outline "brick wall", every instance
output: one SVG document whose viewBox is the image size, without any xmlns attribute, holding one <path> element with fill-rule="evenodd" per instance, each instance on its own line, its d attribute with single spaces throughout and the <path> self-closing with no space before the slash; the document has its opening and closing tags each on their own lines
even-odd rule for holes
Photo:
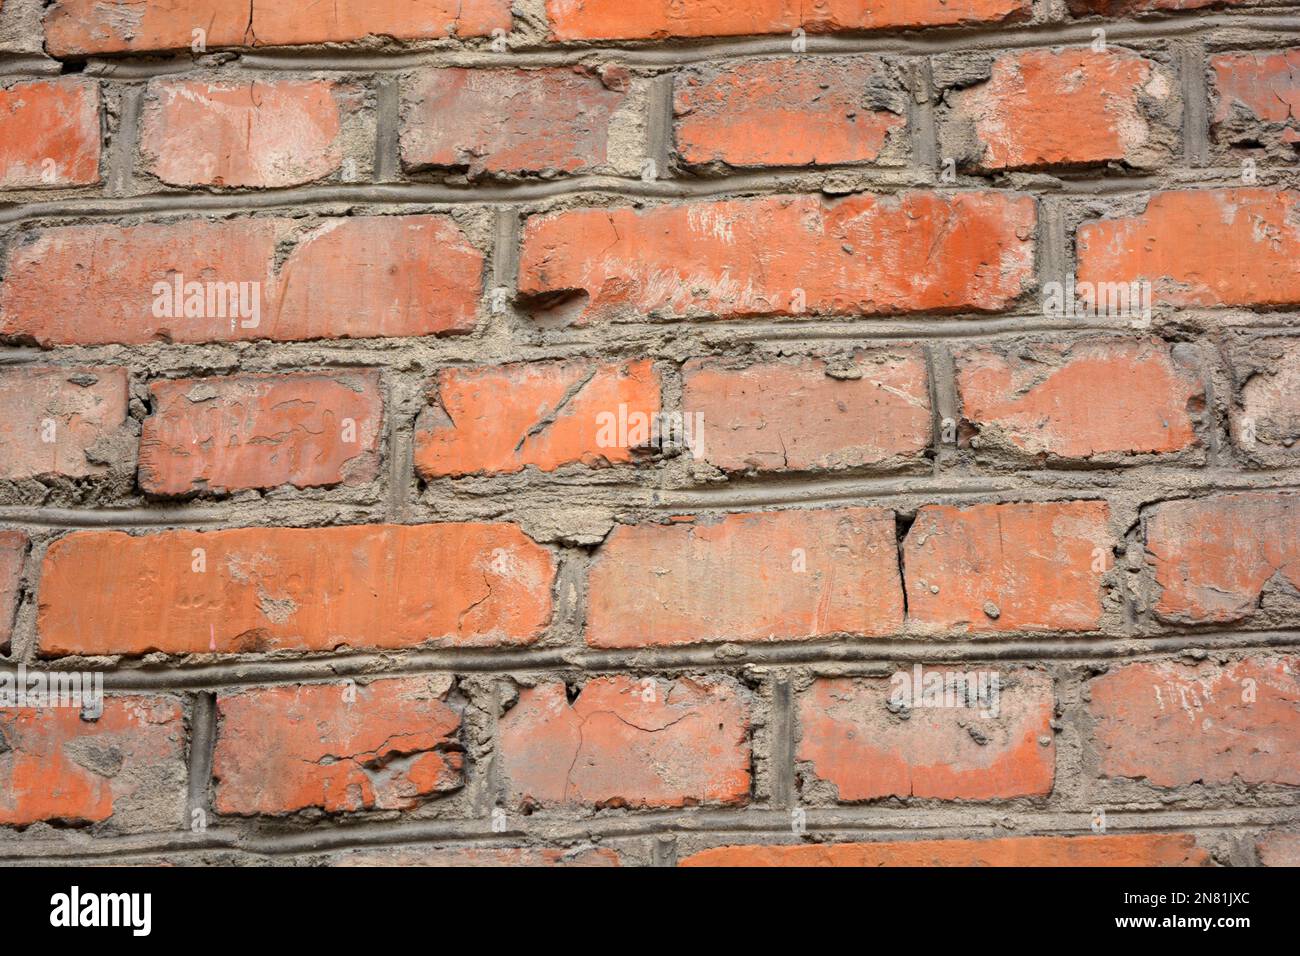
<svg viewBox="0 0 1300 956">
<path fill-rule="evenodd" d="M 1300 10 L 1287 4 L 1017 0 L 792 3 L 785 0 L 513 0 L 293 2 L 0 0 L 0 631 L 6 675 L 54 670 L 103 674 L 102 708 L 0 708 L 0 859 L 22 861 L 392 864 L 1295 864 L 1300 855 Z"/>
</svg>

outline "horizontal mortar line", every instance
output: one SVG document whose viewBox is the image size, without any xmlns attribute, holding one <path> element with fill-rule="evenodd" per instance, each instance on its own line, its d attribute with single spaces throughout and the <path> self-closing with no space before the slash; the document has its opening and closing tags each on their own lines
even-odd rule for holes
<svg viewBox="0 0 1300 956">
<path fill-rule="evenodd" d="M 727 838 L 728 834 L 786 839 L 792 836 L 789 811 L 751 807 L 732 810 L 667 811 L 580 820 L 533 815 L 531 827 L 492 832 L 490 820 L 470 819 L 363 823 L 327 830 L 269 833 L 234 827 L 211 828 L 200 835 L 182 832 L 100 837 L 77 842 L 41 838 L 0 847 L 0 860 L 18 862 L 46 859 L 99 859 L 158 853 L 196 854 L 215 851 L 278 856 L 426 844 L 443 848 L 507 848 L 525 841 L 554 845 L 672 835 Z M 958 839 L 1053 835 L 1091 835 L 1092 809 L 1024 811 L 997 806 L 959 804 L 942 808 L 888 807 L 803 807 L 809 832 L 859 834 L 877 839 L 900 841 L 950 832 Z M 1136 809 L 1106 808 L 1109 835 L 1234 829 L 1288 825 L 1300 820 L 1300 805 L 1266 807 Z"/>
<path fill-rule="evenodd" d="M 471 68 L 564 66 L 595 62 L 652 68 L 669 68 L 706 62 L 769 55 L 795 55 L 788 35 L 742 38 L 675 39 L 666 41 L 613 40 L 581 46 L 558 43 L 523 45 L 503 53 L 458 47 L 400 50 L 387 54 L 345 49 L 323 54 L 308 48 L 268 49 L 264 52 L 221 47 L 222 52 L 234 53 L 241 69 L 264 71 L 390 72 L 422 67 L 454 66 Z M 1181 38 L 1224 33 L 1300 33 L 1300 25 L 1286 6 L 1198 16 L 1103 19 L 1093 18 L 1082 22 L 1026 24 L 1022 23 L 862 31 L 852 36 L 808 35 L 802 55 L 831 56 L 861 53 L 928 55 L 978 50 L 1013 49 L 1092 42 L 1095 28 L 1104 27 L 1109 43 Z M 161 58 L 132 57 L 88 57 L 85 73 L 95 76 L 129 81 L 173 74 L 222 72 L 203 62 L 184 55 Z M 33 72 L 59 71 L 61 62 L 31 56 L 0 67 L 0 72 L 20 71 L 25 66 Z"/>
<path fill-rule="evenodd" d="M 340 511 L 351 512 L 345 516 L 352 523 L 366 523 L 375 518 L 382 520 L 383 503 L 363 504 L 338 502 L 289 501 L 260 502 L 230 501 L 225 508 L 107 508 L 99 509 L 41 508 L 33 506 L 0 506 L 0 523 L 74 529 L 85 527 L 129 529 L 139 527 L 173 526 L 179 528 L 216 525 L 251 520 L 255 517 L 282 517 L 274 509 L 282 507 L 296 509 L 294 517 L 300 523 L 295 526 L 338 517 Z M 240 511 L 254 505 L 266 509 L 256 516 L 241 515 Z"/>
<path fill-rule="evenodd" d="M 1300 646 L 1300 628 L 1257 631 L 1209 631 L 1150 636 L 1047 639 L 1041 637 L 951 640 L 852 638 L 852 643 L 828 640 L 766 645 L 751 642 L 678 647 L 605 650 L 576 647 L 514 650 L 462 649 L 352 652 L 336 656 L 289 660 L 242 659 L 205 665 L 162 667 L 152 664 L 102 671 L 105 690 L 117 692 L 191 691 L 304 682 L 452 674 L 568 673 L 579 670 L 589 674 L 731 668 L 753 665 L 798 666 L 982 661 L 1031 664 L 1049 660 L 1060 663 L 1151 658 L 1193 650 L 1224 652 Z M 25 664 L 29 669 L 99 672 L 92 662 L 61 666 L 54 660 Z M 0 673 L 17 674 L 17 662 L 0 664 Z"/>
<path fill-rule="evenodd" d="M 865 176 L 871 181 L 855 184 L 850 194 L 886 194 L 910 190 L 959 193 L 992 191 L 1044 196 L 1140 195 L 1164 189 L 1193 188 L 1188 182 L 1171 184 L 1154 175 L 1052 180 L 1050 186 L 1017 187 L 971 178 L 952 185 L 934 183 L 926 171 L 907 167 L 881 168 L 858 165 L 839 165 L 742 172 L 711 178 L 683 178 L 648 181 L 607 175 L 579 175 L 551 181 L 491 182 L 465 187 L 419 182 L 313 185 L 283 189 L 227 193 L 177 191 L 119 198 L 95 196 L 0 206 L 0 226 L 45 219 L 94 218 L 153 215 L 196 216 L 213 213 L 238 214 L 326 205 L 499 205 L 524 204 L 557 198 L 700 199 L 732 196 L 819 195 L 822 191 L 809 178 L 831 179 L 837 175 Z M 1188 176 L 1203 180 L 1239 181 L 1240 167 L 1187 167 Z"/>
</svg>

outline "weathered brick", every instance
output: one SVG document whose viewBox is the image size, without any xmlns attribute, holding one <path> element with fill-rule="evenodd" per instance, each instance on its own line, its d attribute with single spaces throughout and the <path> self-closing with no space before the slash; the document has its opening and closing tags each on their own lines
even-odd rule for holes
<svg viewBox="0 0 1300 956">
<path fill-rule="evenodd" d="M 626 94 L 606 87 L 599 78 L 572 70 L 478 70 L 447 68 L 419 73 L 406 92 L 400 142 L 402 161 L 407 168 L 466 167 L 472 177 L 485 173 L 578 172 L 606 164 L 611 122 Z"/>
<path fill-rule="evenodd" d="M 1262 606 L 1270 606 L 1272 596 L 1283 609 L 1295 606 L 1295 590 L 1300 587 L 1300 496 L 1268 493 L 1247 493 L 1163 502 L 1152 509 L 1146 521 L 1146 544 L 1160 592 L 1154 611 L 1164 620 L 1182 623 L 1227 622 L 1246 620 L 1257 614 Z"/>
<path fill-rule="evenodd" d="M 1273 52 L 1225 53 L 1210 58 L 1215 98 L 1212 131 L 1220 141 L 1231 143 L 1239 139 L 1259 139 L 1260 132 L 1290 146 L 1300 146 L 1300 48 Z"/>
<path fill-rule="evenodd" d="M 18 366 L 0 369 L 0 478 L 15 480 L 44 477 L 85 478 L 107 474 L 112 466 L 106 460 L 125 438 L 128 397 L 128 378 L 125 369 L 100 367 L 62 368 Z"/>
<path fill-rule="evenodd" d="M 828 33 L 836 31 L 1000 22 L 1025 18 L 1031 9 L 1027 0 L 966 0 L 958 5 L 940 0 L 923 0 L 905 5 L 862 2 L 858 0 L 827 0 L 813 6 L 788 0 L 748 0 L 744 3 L 718 3 L 713 0 L 639 0 L 635 4 L 620 0 L 547 0 L 547 14 L 554 37 L 560 40 L 604 39 L 650 39 L 780 33 L 785 35 L 798 28 L 810 33 Z"/>
<path fill-rule="evenodd" d="M 271 188 L 298 185 L 325 178 L 339 169 L 343 159 L 342 133 L 344 116 L 359 109 L 362 93 L 358 86 L 321 80 L 228 82 L 157 79 L 149 84 L 141 121 L 141 147 L 146 171 L 168 184 Z"/>
<path fill-rule="evenodd" d="M 746 364 L 726 359 L 699 359 L 685 363 L 682 407 L 687 416 L 700 415 L 704 460 L 727 471 L 763 471 L 840 469 L 867 466 L 896 467 L 921 460 L 933 437 L 925 356 L 914 348 L 854 352 L 837 360 L 798 358 Z"/>
<path fill-rule="evenodd" d="M 589 576 L 588 644 L 600 647 L 630 647 L 715 642 L 816 639 L 842 633 L 875 636 L 897 632 L 903 617 L 893 513 L 879 508 L 843 508 L 726 515 L 716 520 L 690 519 L 667 524 L 617 525 L 596 553 Z"/>
<path fill-rule="evenodd" d="M 1230 420 L 1232 437 L 1236 448 L 1250 459 L 1267 464 L 1284 465 L 1300 459 L 1300 339 L 1294 338 L 1251 340 L 1234 348 L 1232 354 L 1232 368 L 1237 390 L 1237 402 L 1232 406 Z"/>
<path fill-rule="evenodd" d="M 1042 672 L 1023 670 L 1013 672 L 922 670 L 899 671 L 892 679 L 818 679 L 801 700 L 799 717 L 801 733 L 796 759 L 808 762 L 812 778 L 832 784 L 840 801 L 850 802 L 890 797 L 984 800 L 1047 795 L 1053 786 L 1055 749 L 1051 725 L 1054 707 L 1052 680 Z M 929 697 L 934 682 L 942 682 L 939 697 Z"/>
<path fill-rule="evenodd" d="M 906 100 L 877 57 L 861 57 L 848 60 L 829 60 L 818 57 L 743 62 L 723 68 L 707 68 L 678 76 L 675 86 L 674 107 L 677 152 L 685 163 L 694 165 L 720 162 L 735 166 L 795 166 L 877 161 L 891 133 L 901 139 L 906 126 Z"/>
<path fill-rule="evenodd" d="M 1300 833 L 1277 831 L 1272 831 L 1261 835 L 1255 845 L 1261 865 L 1273 867 L 1300 867 Z"/>
<path fill-rule="evenodd" d="M 0 296 L 0 338 L 35 341 L 41 345 L 221 341 L 254 339 L 301 340 L 318 338 L 416 336 L 472 329 L 482 286 L 483 256 L 447 216 L 407 216 L 364 216 L 308 221 L 270 218 L 184 221 L 130 226 L 80 225 L 38 230 L 12 246 Z M 248 318 L 222 292 L 231 292 L 242 282 Z M 198 317 L 185 311 L 191 300 L 200 304 Z"/>
<path fill-rule="evenodd" d="M 0 189 L 16 189 L 88 185 L 100 182 L 100 91 L 97 83 L 74 77 L 19 83 L 0 90 Z"/>
<path fill-rule="evenodd" d="M 1141 215 L 1086 222 L 1077 232 L 1079 282 L 1151 282 L 1155 299 L 1178 306 L 1280 306 L 1300 304 L 1300 192 L 1254 188 L 1165 192 L 1154 195 Z"/>
<path fill-rule="evenodd" d="M 494 30 L 508 31 L 512 24 L 510 0 L 424 0 L 416 4 L 405 0 L 339 0 L 325 9 L 309 0 L 275 0 L 271 3 L 245 0 L 174 0 L 168 3 L 139 3 L 132 0 L 54 0 L 45 20 L 47 48 L 52 56 L 187 49 L 200 40 L 207 47 L 245 47 L 348 42 L 372 36 L 409 40 L 453 36 L 466 37 L 491 35 Z"/>
<path fill-rule="evenodd" d="M 1035 201 L 1024 195 L 986 192 L 953 193 L 911 192 L 896 196 L 855 195 L 832 203 L 811 196 L 787 196 L 642 208 L 581 209 L 530 217 L 524 230 L 519 286 L 521 294 L 545 301 L 578 293 L 590 297 L 577 321 L 625 316 L 730 318 L 830 313 L 851 315 L 1002 310 L 1017 298 L 1033 277 Z"/>
<path fill-rule="evenodd" d="M 111 820 L 115 829 L 173 829 L 181 825 L 186 793 L 184 720 L 180 702 L 173 697 L 104 696 L 101 716 L 93 720 L 83 719 L 79 707 L 0 708 L 0 737 L 6 744 L 0 759 L 0 825 L 23 826 L 42 821 L 81 825 Z"/>
<path fill-rule="evenodd" d="M 444 701 L 451 682 L 440 688 L 429 678 L 378 680 L 367 685 L 319 684 L 274 687 L 219 695 L 217 702 L 219 726 L 213 760 L 215 807 L 219 813 L 245 815 L 281 815 L 316 807 L 332 813 L 365 810 L 407 810 L 435 796 L 460 788 L 463 782 L 463 753 L 458 738 L 462 716 Z"/>
<path fill-rule="evenodd" d="M 7 647 L 10 641 L 20 593 L 21 575 L 29 541 L 24 532 L 12 530 L 0 530 L 0 647 Z"/>
<path fill-rule="evenodd" d="M 144 421 L 140 446 L 140 486 L 146 492 L 159 495 L 274 487 L 287 484 L 300 488 L 341 484 L 365 484 L 378 476 L 382 405 L 378 372 L 348 371 L 313 374 L 253 375 L 160 381 L 150 384 L 153 413 Z"/>
<path fill-rule="evenodd" d="M 620 856 L 609 847 L 590 847 L 567 849 L 536 847 L 482 848 L 459 847 L 453 848 L 400 848 L 350 851 L 336 857 L 330 865 L 348 867 L 609 867 L 620 865 Z"/>
<path fill-rule="evenodd" d="M 1004 54 L 994 61 L 990 78 L 984 83 L 948 92 L 944 128 L 945 155 L 963 156 L 963 164 L 986 170 L 1043 168 L 1117 161 L 1141 168 L 1169 161 L 1171 136 L 1152 122 L 1156 108 L 1171 100 L 1174 83 L 1150 60 L 1116 47 L 1101 53 L 1086 47 L 1057 50 L 1031 50 Z"/>
<path fill-rule="evenodd" d="M 500 719 L 500 755 L 507 793 L 514 806 L 676 807 L 703 804 L 738 804 L 748 800 L 750 781 L 749 706 L 743 690 L 727 680 L 662 679 L 619 676 L 591 679 L 571 704 L 563 683 L 547 683 L 520 691 L 518 703 Z"/>
<path fill-rule="evenodd" d="M 680 866 L 697 867 L 928 867 L 941 866 L 1087 867 L 1110 866 L 1142 867 L 1159 866 L 1209 866 L 1209 853 L 1199 847 L 1191 834 L 1164 833 L 1093 836 L 1038 836 L 968 840 L 961 839 L 778 846 L 725 846 L 699 852 L 681 861 Z"/>
<path fill-rule="evenodd" d="M 1118 667 L 1089 683 L 1090 711 L 1095 722 L 1094 739 L 1102 776 L 1144 779 L 1156 787 L 1173 787 L 1196 783 L 1300 784 L 1300 766 L 1294 756 L 1300 748 L 1300 659 L 1279 657 L 1246 659 L 1226 666 L 1206 661 L 1193 666 L 1174 662 L 1140 663 Z"/>
<path fill-rule="evenodd" d="M 983 504 L 962 508 L 938 505 L 922 507 L 903 544 L 909 618 L 929 631 L 978 633 L 1008 631 L 1086 631 L 1098 628 L 1101 620 L 1101 563 L 1113 561 L 1108 506 L 1102 501 Z"/>
<path fill-rule="evenodd" d="M 622 463 L 632 460 L 640 422 L 648 431 L 652 418 L 660 412 L 660 382 L 650 360 L 597 365 L 586 361 L 544 362 L 493 367 L 447 368 L 438 373 L 432 404 L 421 412 L 415 427 L 415 464 L 421 476 L 428 478 L 485 473 L 513 473 L 530 466 L 549 472 L 568 464 Z M 621 436 L 619 422 L 627 423 Z"/>
<path fill-rule="evenodd" d="M 39 595 L 38 633 L 41 652 L 48 657 L 63 654 L 228 653 L 282 649 L 328 651 L 341 646 L 383 648 L 408 647 L 430 642 L 454 646 L 523 644 L 535 640 L 550 622 L 553 557 L 510 524 L 450 523 L 408 526 L 370 525 L 302 529 L 248 528 L 211 532 L 173 531 L 137 536 L 116 532 L 76 532 L 54 542 L 46 553 Z"/>
<path fill-rule="evenodd" d="M 1003 449 L 1051 458 L 1084 459 L 1110 454 L 1171 453 L 1190 447 L 1197 442 L 1196 426 L 1204 406 L 1204 386 L 1193 359 L 1155 339 L 1135 340 L 1103 339 L 1058 343 L 1015 344 L 1010 347 L 971 349 L 957 357 L 957 379 L 965 422 L 978 433 L 971 443 L 980 449 Z"/>
</svg>

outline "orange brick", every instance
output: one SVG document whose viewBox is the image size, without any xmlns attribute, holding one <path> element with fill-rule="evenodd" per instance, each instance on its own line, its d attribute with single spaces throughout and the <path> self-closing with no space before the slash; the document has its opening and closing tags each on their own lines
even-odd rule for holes
<svg viewBox="0 0 1300 956">
<path fill-rule="evenodd" d="M 294 186 L 319 180 L 339 170 L 343 159 L 342 133 L 344 113 L 358 110 L 362 91 L 356 86 L 318 80 L 232 82 L 155 80 L 149 84 L 142 117 L 141 144 L 146 170 L 167 184 L 265 188 Z"/>
<path fill-rule="evenodd" d="M 104 696 L 102 714 L 95 720 L 84 720 L 78 707 L 0 708 L 0 738 L 6 743 L 6 752 L 0 760 L 0 824 L 20 827 L 43 821 L 79 825 L 111 821 L 120 830 L 180 827 L 186 799 L 185 735 L 182 707 L 173 697 Z"/>
<path fill-rule="evenodd" d="M 1143 213 L 1130 217 L 1099 220 L 1081 225 L 1077 234 L 1079 282 L 1150 282 L 1156 300 L 1179 306 L 1245 306 L 1268 307 L 1300 304 L 1300 193 L 1259 188 L 1166 192 L 1153 195 Z"/>
<path fill-rule="evenodd" d="M 934 0 L 923 0 L 905 5 L 862 2 L 858 0 L 824 0 L 812 6 L 787 0 L 748 0 L 744 3 L 718 3 L 713 0 L 639 0 L 635 4 L 622 0 L 547 0 L 547 15 L 555 38 L 562 40 L 603 39 L 650 39 L 780 33 L 787 34 L 798 27 L 809 33 L 975 23 L 993 23 L 1021 19 L 1030 13 L 1028 0 L 966 0 L 957 4 Z"/>
<path fill-rule="evenodd" d="M 906 101 L 878 58 L 861 57 L 843 61 L 803 58 L 743 62 L 721 69 L 703 69 L 681 75 L 676 80 L 674 106 L 677 151 L 687 164 L 725 163 L 734 166 L 795 166 L 876 161 L 891 133 L 901 139 L 906 125 Z"/>
<path fill-rule="evenodd" d="M 883 867 L 990 866 L 1038 867 L 1159 866 L 1209 866 L 1209 853 L 1197 846 L 1192 834 L 1169 834 L 1135 834 L 1096 836 L 1047 836 L 967 840 L 923 840 L 872 843 L 810 844 L 790 846 L 726 846 L 699 852 L 681 861 L 681 867 Z"/>
<path fill-rule="evenodd" d="M 379 473 L 378 440 L 382 424 L 379 373 L 358 371 L 266 376 L 245 375 L 216 378 L 157 381 L 149 386 L 154 413 L 145 420 L 141 436 L 140 485 L 147 493 L 161 495 L 276 487 L 287 483 L 299 488 L 340 484 L 366 484 Z"/>
<path fill-rule="evenodd" d="M 620 317 L 741 317 L 817 314 L 869 315 L 932 311 L 997 311 L 1005 308 L 1021 294 L 1033 275 L 1034 200 L 1023 195 L 985 192 L 951 193 L 911 192 L 896 196 L 856 195 L 831 203 L 813 196 L 788 196 L 642 208 L 580 209 L 529 218 L 524 229 L 519 285 L 522 295 L 546 300 L 581 293 L 589 298 L 577 322 Z"/>
<path fill-rule="evenodd" d="M 38 632 L 42 654 L 229 653 L 283 649 L 326 651 L 342 646 L 380 648 L 410 647 L 430 642 L 453 646 L 526 644 L 536 639 L 550 622 L 553 557 L 511 524 L 450 523 L 408 526 L 371 525 L 301 529 L 249 528 L 213 532 L 173 531 L 137 536 L 116 532 L 75 532 L 54 542 L 46 553 L 39 596 Z"/>
<path fill-rule="evenodd" d="M 509 799 L 517 807 L 593 805 L 597 807 L 676 807 L 703 804 L 737 804 L 747 801 L 750 783 L 749 709 L 743 690 L 728 681 L 667 680 L 619 675 L 590 680 L 571 704 L 564 683 L 549 683 L 522 690 L 517 704 L 500 720 L 500 756 Z"/>
<path fill-rule="evenodd" d="M 1170 160 L 1169 138 L 1157 136 L 1142 101 L 1164 102 L 1170 99 L 1175 85 L 1152 61 L 1115 47 L 1099 53 L 1087 47 L 1059 50 L 1034 50 L 1004 54 L 995 60 L 989 81 L 945 94 L 953 106 L 944 130 L 950 156 L 964 136 L 973 136 L 978 146 L 970 158 L 972 166 L 984 169 L 1028 169 L 1119 161 L 1144 168 Z"/>
<path fill-rule="evenodd" d="M 903 543 L 909 619 L 930 631 L 982 633 L 1008 631 L 1086 631 L 1098 628 L 1102 618 L 1100 561 L 1113 562 L 1107 505 L 1099 500 L 1044 503 L 985 504 L 968 507 L 923 506 Z"/>
<path fill-rule="evenodd" d="M 1144 779 L 1158 788 L 1194 784 L 1300 784 L 1300 766 L 1294 758 L 1300 747 L 1300 660 L 1293 658 L 1254 658 L 1224 666 L 1205 661 L 1194 666 L 1171 662 L 1132 664 L 1118 667 L 1089 683 L 1090 711 L 1096 722 L 1094 736 L 1102 776 Z"/>
<path fill-rule="evenodd" d="M 63 368 L 18 366 L 0 369 L 0 478 L 15 480 L 52 476 L 86 478 L 107 474 L 112 468 L 104 459 L 116 441 L 125 437 L 128 400 L 128 378 L 125 369 L 99 367 Z"/>
<path fill-rule="evenodd" d="M 97 83 L 73 77 L 19 83 L 0 90 L 0 189 L 18 189 L 88 185 L 100 182 L 100 91 Z"/>
<path fill-rule="evenodd" d="M 833 470 L 866 466 L 894 467 L 920 461 L 933 438 L 925 357 L 916 349 L 857 351 L 851 357 L 832 362 L 822 359 L 787 359 L 746 364 L 721 358 L 687 361 L 683 371 L 683 411 L 702 423 L 704 460 L 727 471 Z"/>
<path fill-rule="evenodd" d="M 1213 129 L 1222 138 L 1232 139 L 1228 128 L 1240 123 L 1278 137 L 1282 143 L 1300 147 L 1300 48 L 1283 51 L 1221 54 L 1210 59 L 1216 103 L 1213 116 Z"/>
<path fill-rule="evenodd" d="M 1052 458 L 1087 459 L 1097 455 L 1177 452 L 1196 443 L 1197 416 L 1204 407 L 1204 388 L 1197 369 L 1166 344 L 1149 338 L 1138 341 L 1110 339 L 978 349 L 960 354 L 956 365 L 964 419 L 979 432 L 973 443 L 982 448 L 1004 448 Z"/>
<path fill-rule="evenodd" d="M 643 420 L 647 427 L 660 410 L 660 382 L 650 360 L 599 365 L 584 361 L 544 362 L 493 367 L 443 369 L 437 376 L 435 401 L 419 416 L 415 431 L 415 463 L 421 476 L 428 478 L 486 473 L 514 473 L 531 466 L 547 472 L 575 462 L 589 465 L 625 463 L 633 459 L 630 442 L 638 436 L 633 427 Z M 626 435 L 619 435 L 619 421 L 627 421 Z"/>
<path fill-rule="evenodd" d="M 472 329 L 482 286 L 483 256 L 448 217 L 416 215 L 339 217 L 306 225 L 291 219 L 196 220 L 131 226 L 83 225 L 42 229 L 9 249 L 9 264 L 0 291 L 0 337 L 34 341 L 42 345 L 217 341 L 418 336 Z M 249 318 L 237 314 L 230 297 L 215 294 L 244 282 Z M 200 315 L 185 314 L 192 301 Z"/>
<path fill-rule="evenodd" d="M 966 691 L 949 694 L 952 706 L 914 706 L 927 696 L 913 694 L 912 686 L 924 687 L 937 679 L 953 687 L 958 670 L 900 671 L 895 679 L 819 679 L 803 697 L 800 706 L 801 737 L 796 758 L 809 763 L 813 777 L 833 785 L 840 801 L 850 802 L 895 796 L 958 800 L 984 800 L 1047 795 L 1053 786 L 1055 752 L 1052 728 L 1054 700 L 1051 678 L 1037 671 L 992 672 L 979 668 L 959 672 Z M 905 686 L 907 707 L 898 708 L 899 680 Z M 983 696 L 972 699 L 976 687 Z"/>
<path fill-rule="evenodd" d="M 213 759 L 216 810 L 223 814 L 280 815 L 317 807 L 332 813 L 368 809 L 405 810 L 463 785 L 463 755 L 458 739 L 462 716 L 444 702 L 447 690 L 437 691 L 428 678 L 379 680 L 367 685 L 317 684 L 274 687 L 219 695 L 217 706 L 220 723 Z"/>
<path fill-rule="evenodd" d="M 140 4 L 134 0 L 54 0 L 45 20 L 47 50 L 54 56 L 188 49 L 197 41 L 193 31 L 201 30 L 205 47 L 247 47 L 326 43 L 343 43 L 373 36 L 406 40 L 490 35 L 494 30 L 508 31 L 512 24 L 510 0 L 424 0 L 417 4 L 402 0 L 338 0 L 325 9 L 308 0 L 277 0 L 269 3 L 244 0 L 177 0 Z"/>
<path fill-rule="evenodd" d="M 1164 502 L 1154 507 L 1146 521 L 1146 547 L 1154 566 L 1156 582 L 1161 590 L 1154 610 L 1162 619 L 1182 623 L 1246 621 L 1258 611 L 1267 590 L 1278 588 L 1284 608 L 1292 602 L 1287 594 L 1300 587 L 1300 496 L 1264 493 L 1248 493 Z"/>
<path fill-rule="evenodd" d="M 717 520 L 640 525 L 616 525 L 596 554 L 590 572 L 586 642 L 596 647 L 640 647 L 712 642 L 816 639 L 844 633 L 873 636 L 895 633 L 902 625 L 903 611 L 892 513 L 882 509 L 844 508 L 727 515 Z"/>
<path fill-rule="evenodd" d="M 611 121 L 626 95 L 606 87 L 598 78 L 567 70 L 475 70 L 452 68 L 431 70 L 418 75 L 407 92 L 400 141 L 402 160 L 407 168 L 466 167 L 471 175 L 553 171 L 577 172 L 606 164 Z"/>
</svg>

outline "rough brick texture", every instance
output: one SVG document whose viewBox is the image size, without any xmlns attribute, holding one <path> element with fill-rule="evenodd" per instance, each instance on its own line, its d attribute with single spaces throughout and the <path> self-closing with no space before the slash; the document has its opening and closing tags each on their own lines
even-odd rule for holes
<svg viewBox="0 0 1300 956">
<path fill-rule="evenodd" d="M 191 492 L 276 487 L 287 483 L 299 488 L 345 483 L 364 484 L 378 474 L 378 439 L 383 418 L 378 373 L 363 372 L 324 375 L 242 376 L 223 378 L 166 380 L 150 386 L 153 413 L 145 420 L 141 434 L 140 488 L 154 495 L 176 495 Z"/>
<path fill-rule="evenodd" d="M 665 524 L 621 525 L 613 530 L 593 563 L 589 583 L 588 643 L 600 647 L 630 647 L 716 641 L 808 640 L 846 632 L 873 635 L 890 634 L 902 624 L 902 599 L 890 512 L 879 509 L 831 509 L 730 515 L 720 520 L 684 519 Z"/>
<path fill-rule="evenodd" d="M 338 647 L 406 647 L 430 641 L 461 646 L 528 643 L 540 636 L 550 617 L 554 559 L 512 525 L 452 523 L 410 526 L 378 525 L 312 529 L 254 528 L 209 532 L 176 531 L 136 536 L 115 532 L 79 532 L 56 541 L 47 552 L 43 569 L 38 631 L 43 654 L 227 653 L 281 648 L 327 650 Z"/>
<path fill-rule="evenodd" d="M 1300 852 L 1300 60 L 1287 0 L 0 0 L 0 860 L 6 863 L 373 866 L 958 865 L 1289 865 Z M 106 707 L 49 707 L 9 691 L 51 674 L 102 676 Z"/>
<path fill-rule="evenodd" d="M 520 806 L 589 805 L 605 807 L 677 807 L 701 804 L 735 804 L 747 801 L 750 786 L 749 711 L 743 690 L 728 681 L 634 679 L 624 676 L 595 679 L 584 686 L 571 704 L 564 684 L 552 683 L 522 690 L 518 702 L 501 720 L 501 756 L 510 799 Z"/>
<path fill-rule="evenodd" d="M 380 680 L 365 686 L 317 684 L 270 688 L 221 696 L 217 704 L 220 726 L 213 762 L 216 807 L 221 813 L 281 815 L 309 808 L 339 811 L 406 809 L 461 786 L 463 757 L 457 737 L 462 718 L 424 678 Z"/>
<path fill-rule="evenodd" d="M 100 179 L 100 94 L 97 84 L 73 78 L 22 83 L 0 89 L 0 190 L 77 186 L 97 183 Z"/>
<path fill-rule="evenodd" d="M 1247 784 L 1272 783 L 1294 785 L 1300 783 L 1300 768 L 1294 758 L 1300 739 L 1300 660 L 1293 658 L 1250 658 L 1225 667 L 1207 662 L 1192 666 L 1182 663 L 1134 664 L 1118 668 L 1090 683 L 1091 712 L 1096 722 L 1095 738 L 1102 775 L 1143 779 L 1160 788 L 1196 783 L 1225 784 L 1238 780 Z"/>
</svg>

